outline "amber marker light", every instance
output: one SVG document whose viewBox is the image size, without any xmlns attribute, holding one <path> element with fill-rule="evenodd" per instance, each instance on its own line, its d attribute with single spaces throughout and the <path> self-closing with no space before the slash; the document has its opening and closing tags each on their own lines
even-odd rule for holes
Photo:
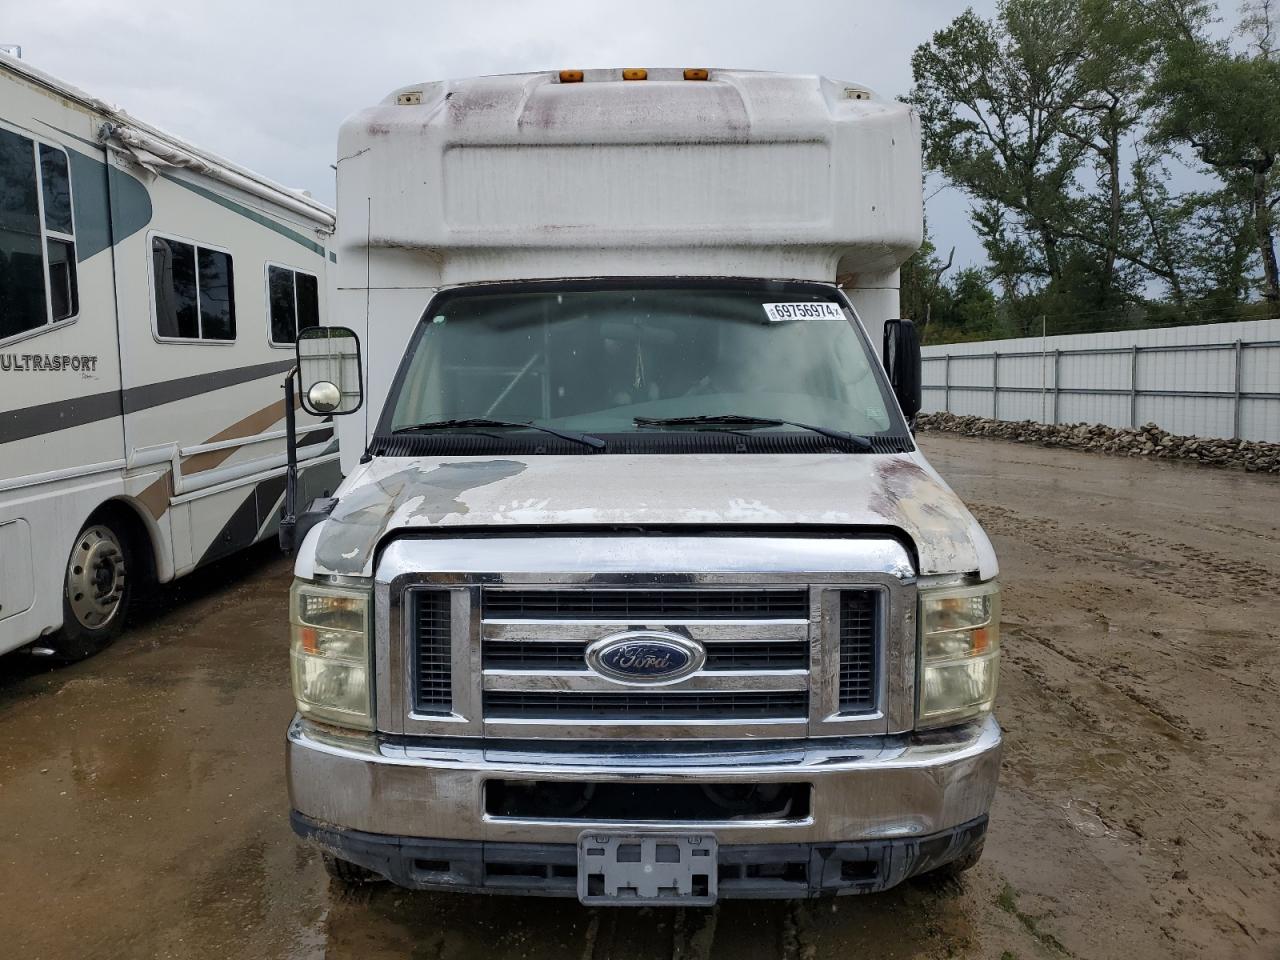
<svg viewBox="0 0 1280 960">
<path fill-rule="evenodd" d="M 988 627 L 982 627 L 971 631 L 971 647 L 974 655 L 979 656 L 988 652 L 991 648 L 991 635 Z"/>
<path fill-rule="evenodd" d="M 622 72 L 623 79 L 631 81 L 638 80 L 647 80 L 647 70 L 639 68 L 625 68 Z"/>
<path fill-rule="evenodd" d="M 577 83 L 584 81 L 584 74 L 582 70 L 561 70 L 558 75 L 560 83 Z"/>
<path fill-rule="evenodd" d="M 683 79 L 691 81 L 704 81 L 709 79 L 709 70 L 701 68 L 686 68 L 683 72 Z"/>
<path fill-rule="evenodd" d="M 311 627 L 301 627 L 299 630 L 299 636 L 304 652 L 311 655 L 317 655 L 320 653 L 316 628 Z"/>
</svg>

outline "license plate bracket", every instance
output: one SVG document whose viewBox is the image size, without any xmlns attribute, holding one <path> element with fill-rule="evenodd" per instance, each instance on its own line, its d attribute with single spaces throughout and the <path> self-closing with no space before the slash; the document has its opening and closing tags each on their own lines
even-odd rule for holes
<svg viewBox="0 0 1280 960">
<path fill-rule="evenodd" d="M 676 904 L 695 906 L 713 905 L 717 898 L 717 840 L 711 833 L 615 833 L 595 830 L 582 833 L 578 839 L 578 896 L 583 904 L 633 905 Z"/>
</svg>

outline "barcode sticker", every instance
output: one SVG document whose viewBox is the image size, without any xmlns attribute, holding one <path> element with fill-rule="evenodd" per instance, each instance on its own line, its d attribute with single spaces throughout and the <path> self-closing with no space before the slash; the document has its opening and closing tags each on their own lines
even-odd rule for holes
<svg viewBox="0 0 1280 960">
<path fill-rule="evenodd" d="M 803 303 L 767 303 L 763 305 L 768 320 L 772 322 L 778 322 L 809 319 L 842 319 L 844 314 L 836 304 L 829 302 L 805 302 Z"/>
</svg>

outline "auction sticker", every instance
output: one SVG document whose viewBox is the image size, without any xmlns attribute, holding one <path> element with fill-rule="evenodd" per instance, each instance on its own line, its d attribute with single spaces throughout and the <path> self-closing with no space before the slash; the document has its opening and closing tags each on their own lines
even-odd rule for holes
<svg viewBox="0 0 1280 960">
<path fill-rule="evenodd" d="M 762 304 L 769 321 L 776 322 L 810 319 L 843 319 L 843 313 L 836 304 L 829 302 L 806 302 L 802 303 L 770 303 Z"/>
</svg>

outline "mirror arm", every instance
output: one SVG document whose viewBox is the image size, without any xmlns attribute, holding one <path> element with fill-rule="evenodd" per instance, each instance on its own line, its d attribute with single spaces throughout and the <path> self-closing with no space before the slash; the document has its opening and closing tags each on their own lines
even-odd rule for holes
<svg viewBox="0 0 1280 960">
<path fill-rule="evenodd" d="M 279 546 L 286 555 L 291 555 L 296 547 L 295 536 L 297 520 L 297 440 L 295 408 L 296 381 L 298 369 L 295 365 L 288 373 L 284 381 L 287 460 L 285 495 L 279 529 Z"/>
</svg>

